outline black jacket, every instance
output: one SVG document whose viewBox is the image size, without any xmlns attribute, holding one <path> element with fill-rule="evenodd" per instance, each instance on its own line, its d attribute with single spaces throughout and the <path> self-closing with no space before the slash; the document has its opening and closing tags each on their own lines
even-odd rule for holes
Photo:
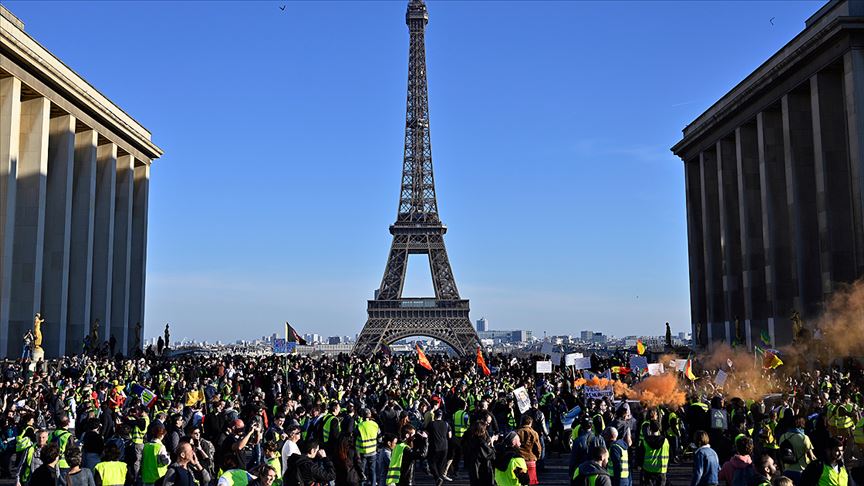
<svg viewBox="0 0 864 486">
<path fill-rule="evenodd" d="M 576 477 L 571 479 L 571 486 L 586 486 L 589 484 L 588 479 L 589 476 L 596 476 L 596 479 L 594 483 L 595 486 L 612 486 L 611 480 L 608 472 L 595 462 L 591 461 L 581 463 L 578 469 L 579 473 Z"/>
<path fill-rule="evenodd" d="M 333 464 L 328 457 L 314 461 L 304 454 L 294 454 L 286 461 L 286 470 L 283 476 L 284 486 L 307 486 L 317 483 L 326 483 L 335 480 L 335 470 Z"/>
<path fill-rule="evenodd" d="M 495 451 L 488 439 L 485 438 L 481 439 L 471 435 L 465 435 L 463 440 L 462 447 L 466 468 L 472 484 L 494 484 L 494 474 L 492 468 L 492 461 L 495 457 Z"/>
</svg>

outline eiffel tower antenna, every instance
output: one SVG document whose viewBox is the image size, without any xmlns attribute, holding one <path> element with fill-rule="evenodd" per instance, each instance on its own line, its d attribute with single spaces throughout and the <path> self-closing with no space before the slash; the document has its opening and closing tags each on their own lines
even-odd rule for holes
<svg viewBox="0 0 864 486">
<path fill-rule="evenodd" d="M 428 12 L 424 0 L 409 0 L 406 16 L 410 37 L 407 101 L 403 167 L 397 220 L 390 228 L 393 239 L 383 278 L 374 300 L 368 301 L 368 319 L 354 348 L 355 353 L 374 353 L 382 346 L 407 337 L 420 335 L 438 339 L 450 345 L 457 353 L 465 355 L 473 352 L 479 341 L 469 318 L 469 300 L 460 298 L 445 248 L 443 236 L 447 230 L 439 218 L 434 182 L 431 148 L 425 53 L 425 27 L 428 22 Z M 425 254 L 429 259 L 435 296 L 431 298 L 404 299 L 402 293 L 409 254 Z"/>
</svg>

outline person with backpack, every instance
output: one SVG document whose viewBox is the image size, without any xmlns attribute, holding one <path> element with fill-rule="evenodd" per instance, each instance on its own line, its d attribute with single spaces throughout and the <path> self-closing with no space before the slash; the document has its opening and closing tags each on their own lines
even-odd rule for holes
<svg viewBox="0 0 864 486">
<path fill-rule="evenodd" d="M 803 414 L 795 417 L 793 427 L 787 431 L 778 439 L 780 455 L 784 468 L 783 474 L 791 479 L 797 484 L 799 483 L 803 472 L 811 461 L 816 459 L 812 442 L 809 437 L 805 434 L 804 429 L 806 422 L 806 418 Z"/>
<path fill-rule="evenodd" d="M 752 439 L 746 436 L 739 436 L 735 442 L 736 454 L 728 461 L 723 465 L 718 475 L 718 479 L 725 482 L 726 486 L 750 486 L 751 481 L 755 478 L 756 472 L 753 467 L 751 455 L 753 450 L 753 443 Z"/>
<path fill-rule="evenodd" d="M 58 472 L 58 486 L 66 486 L 66 475 L 70 468 L 65 456 L 66 450 L 72 435 L 67 429 L 70 423 L 69 417 L 65 414 L 58 417 L 57 422 L 57 429 L 50 434 L 48 439 L 50 443 L 56 443 L 59 449 Z"/>
<path fill-rule="evenodd" d="M 850 483 L 848 471 L 846 469 L 843 460 L 844 448 L 842 442 L 836 438 L 830 438 L 827 443 L 824 450 L 822 459 L 813 461 L 809 464 L 802 474 L 800 484 L 819 486 L 848 486 Z"/>
</svg>

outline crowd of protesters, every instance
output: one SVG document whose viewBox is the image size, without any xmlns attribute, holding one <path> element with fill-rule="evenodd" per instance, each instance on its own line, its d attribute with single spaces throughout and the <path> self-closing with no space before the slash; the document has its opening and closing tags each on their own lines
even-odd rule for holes
<svg viewBox="0 0 864 486">
<path fill-rule="evenodd" d="M 534 359 L 501 355 L 488 357 L 489 377 L 472 360 L 430 355 L 431 371 L 417 366 L 415 355 L 391 356 L 382 353 L 374 356 L 203 356 L 169 359 L 152 354 L 134 359 L 77 356 L 32 364 L 25 360 L 3 362 L 0 377 L 0 404 L 3 410 L 0 474 L 23 486 L 245 486 L 352 485 L 363 486 L 410 485 L 427 476 L 440 486 L 460 476 L 474 486 L 547 484 L 549 457 L 569 458 L 568 478 L 572 485 L 666 485 L 669 467 L 693 467 L 691 485 L 864 485 L 857 458 L 864 454 L 864 419 L 861 415 L 860 373 L 831 368 L 775 380 L 781 394 L 747 400 L 727 396 L 705 382 L 688 385 L 686 404 L 654 406 L 589 392 L 571 368 L 557 367 L 552 374 L 536 374 Z M 520 403 L 513 391 L 525 387 L 528 401 Z M 631 384 L 640 379 L 635 373 L 621 378 Z"/>
</svg>

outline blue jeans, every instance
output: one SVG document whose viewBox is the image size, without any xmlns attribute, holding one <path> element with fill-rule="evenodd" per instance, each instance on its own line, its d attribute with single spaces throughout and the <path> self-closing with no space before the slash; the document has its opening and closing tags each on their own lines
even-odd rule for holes
<svg viewBox="0 0 864 486">
<path fill-rule="evenodd" d="M 377 486 L 377 463 L 375 454 L 362 455 L 361 457 L 362 470 L 366 478 L 361 483 L 362 486 Z"/>
</svg>

